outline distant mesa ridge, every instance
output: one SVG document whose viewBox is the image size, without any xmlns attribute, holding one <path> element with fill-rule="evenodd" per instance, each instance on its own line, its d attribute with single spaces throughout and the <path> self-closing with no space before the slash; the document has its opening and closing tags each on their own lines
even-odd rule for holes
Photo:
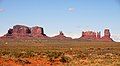
<svg viewBox="0 0 120 66">
<path fill-rule="evenodd" d="M 62 31 L 59 32 L 59 35 L 53 36 L 55 37 L 50 37 L 45 34 L 44 33 L 44 29 L 41 27 L 37 26 L 33 27 L 29 27 L 22 25 L 17 25 L 13 26 L 13 28 L 10 28 L 7 33 L 8 34 L 6 34 L 0 38 L 2 39 L 13 38 L 11 39 L 23 38 L 27 38 L 25 39 L 30 38 L 39 38 L 50 39 L 54 39 L 63 40 L 67 39 L 71 40 L 73 38 L 69 37 L 66 37 Z M 101 36 L 101 32 L 86 31 L 85 33 L 83 30 L 82 35 L 80 38 L 77 39 L 91 40 L 98 41 L 105 41 L 112 42 L 113 41 L 111 37 L 110 39 L 111 33 L 110 35 L 110 30 L 109 29 L 105 29 L 104 32 L 104 36 Z"/>
</svg>

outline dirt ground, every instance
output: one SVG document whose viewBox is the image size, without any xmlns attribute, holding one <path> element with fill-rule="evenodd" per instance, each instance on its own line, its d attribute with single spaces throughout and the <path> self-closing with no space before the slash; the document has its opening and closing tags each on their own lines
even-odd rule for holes
<svg viewBox="0 0 120 66">
<path fill-rule="evenodd" d="M 8 40 L 10 41 L 0 41 L 0 66 L 120 66 L 120 43 L 114 42 L 89 42 L 71 41 L 62 41 L 44 40 L 32 40 L 16 41 L 12 41 Z"/>
</svg>

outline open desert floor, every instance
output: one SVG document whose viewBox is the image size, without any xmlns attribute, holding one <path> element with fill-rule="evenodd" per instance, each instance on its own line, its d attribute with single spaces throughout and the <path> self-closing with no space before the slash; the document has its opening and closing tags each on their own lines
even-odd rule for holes
<svg viewBox="0 0 120 66">
<path fill-rule="evenodd" d="M 120 66 L 120 43 L 116 42 L 91 42 L 75 40 L 58 40 L 34 39 L 30 39 L 28 40 L 1 40 L 0 43 L 0 66 Z"/>
</svg>

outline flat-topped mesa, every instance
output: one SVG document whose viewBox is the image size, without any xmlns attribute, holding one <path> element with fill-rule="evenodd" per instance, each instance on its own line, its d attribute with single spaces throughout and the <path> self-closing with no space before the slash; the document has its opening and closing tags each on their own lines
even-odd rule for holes
<svg viewBox="0 0 120 66">
<path fill-rule="evenodd" d="M 13 34 L 12 32 L 13 37 L 28 37 L 31 32 L 29 27 L 21 25 L 17 25 L 13 27 Z"/>
<path fill-rule="evenodd" d="M 61 31 L 60 30 L 59 35 L 57 35 L 51 38 L 55 39 L 59 39 L 61 40 L 68 39 L 73 39 L 71 37 L 67 37 L 63 35 L 65 34 Z"/>
<path fill-rule="evenodd" d="M 44 31 L 42 27 L 40 27 L 36 26 L 31 28 L 23 25 L 17 25 L 13 26 L 13 28 L 8 30 L 8 33 L 3 36 L 2 38 L 32 38 L 30 37 L 40 38 L 47 37 L 44 33 Z"/>
<path fill-rule="evenodd" d="M 26 26 L 22 25 L 16 25 L 12 27 L 14 28 L 13 29 L 9 29 L 7 34 L 6 34 L 2 37 L 11 37 L 15 38 L 24 37 L 29 37 L 29 36 L 31 32 L 30 33 L 30 28 Z"/>
<path fill-rule="evenodd" d="M 110 31 L 109 29 L 105 29 L 104 31 L 104 35 L 105 36 L 101 37 L 101 32 L 96 32 L 90 31 L 82 32 L 82 36 L 80 38 L 88 40 L 92 40 L 103 41 L 114 41 L 109 37 L 111 36 Z"/>
<path fill-rule="evenodd" d="M 44 33 L 44 31 L 42 27 L 34 26 L 36 27 L 32 27 L 31 30 L 31 36 L 34 37 L 42 37 L 46 36 Z"/>
<path fill-rule="evenodd" d="M 82 34 L 81 38 L 84 39 L 92 39 L 97 40 L 95 39 L 100 39 L 100 35 L 101 37 L 100 32 L 96 32 L 98 33 L 91 31 L 85 31 L 87 32 L 82 32 Z"/>
</svg>

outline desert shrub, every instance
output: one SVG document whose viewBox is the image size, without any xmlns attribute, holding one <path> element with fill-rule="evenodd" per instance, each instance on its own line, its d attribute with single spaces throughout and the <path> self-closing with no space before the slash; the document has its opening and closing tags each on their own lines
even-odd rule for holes
<svg viewBox="0 0 120 66">
<path fill-rule="evenodd" d="M 27 51 L 26 53 L 26 57 L 34 57 L 35 56 L 33 51 Z"/>
<path fill-rule="evenodd" d="M 7 51 L 2 51 L 2 55 L 9 55 L 11 53 Z"/>
<path fill-rule="evenodd" d="M 17 58 L 25 58 L 34 57 L 35 56 L 33 51 L 25 51 L 27 52 L 22 53 L 24 52 L 12 52 L 11 56 Z"/>
<path fill-rule="evenodd" d="M 51 58 L 52 57 L 53 58 L 57 58 L 62 55 L 62 52 L 49 52 L 48 50 L 47 55 L 47 56 Z"/>
<path fill-rule="evenodd" d="M 68 63 L 73 60 L 68 56 L 62 56 L 60 60 L 60 62 L 67 63 Z"/>
<path fill-rule="evenodd" d="M 55 61 L 53 60 L 59 57 L 64 53 L 60 52 L 52 52 L 48 51 L 47 54 L 48 58 L 49 56 L 49 61 L 51 62 Z"/>
<path fill-rule="evenodd" d="M 86 57 L 87 56 L 83 53 L 79 53 L 81 54 L 78 54 L 74 57 L 79 58 L 81 58 L 82 59 Z"/>
<path fill-rule="evenodd" d="M 22 54 L 17 52 L 13 52 L 9 55 L 12 57 L 18 58 L 24 55 Z"/>
<path fill-rule="evenodd" d="M 17 60 L 16 61 L 16 62 L 24 65 L 25 64 L 31 64 L 31 62 L 27 60 L 23 59 L 19 59 Z"/>
</svg>

